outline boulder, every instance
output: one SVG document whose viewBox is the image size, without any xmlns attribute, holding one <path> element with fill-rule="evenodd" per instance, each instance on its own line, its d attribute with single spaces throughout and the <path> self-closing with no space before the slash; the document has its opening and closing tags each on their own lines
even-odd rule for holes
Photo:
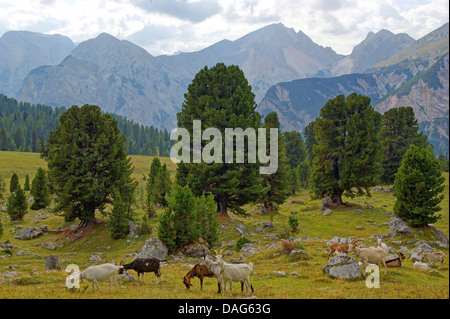
<svg viewBox="0 0 450 319">
<path fill-rule="evenodd" d="M 428 265 L 426 263 L 418 262 L 418 261 L 413 264 L 413 268 L 425 270 L 429 270 L 430 269 Z"/>
<path fill-rule="evenodd" d="M 340 254 L 340 255 L 333 257 L 329 259 L 327 264 L 322 268 L 323 272 L 333 278 L 348 280 L 358 280 L 362 278 L 362 274 L 361 269 L 357 261 L 351 257 L 347 254 Z"/>
<path fill-rule="evenodd" d="M 181 250 L 182 253 L 187 256 L 192 257 L 201 257 L 205 256 L 209 254 L 210 248 L 207 242 L 201 238 L 198 238 L 198 239 L 184 246 Z"/>
<path fill-rule="evenodd" d="M 325 197 L 322 201 L 321 210 L 324 210 L 330 207 L 331 207 L 332 203 L 332 201 L 331 197 Z"/>
<path fill-rule="evenodd" d="M 405 222 L 394 214 L 392 214 L 390 219 L 389 230 L 389 231 L 393 232 L 397 234 L 412 234 L 413 232 Z"/>
<path fill-rule="evenodd" d="M 449 246 L 449 240 L 447 236 L 440 230 L 436 229 L 433 224 L 428 224 L 429 229 L 433 231 L 440 240 L 439 247 L 444 248 L 448 248 Z"/>
<path fill-rule="evenodd" d="M 272 229 L 274 227 L 273 223 L 265 221 L 263 221 L 262 224 L 262 229 L 264 230 L 268 229 Z"/>
<path fill-rule="evenodd" d="M 168 249 L 166 245 L 160 240 L 157 238 L 152 238 L 147 240 L 146 240 L 145 244 L 142 249 L 140 253 L 138 255 L 139 258 L 152 257 L 158 258 L 160 259 L 164 259 L 166 258 L 168 253 Z"/>
<path fill-rule="evenodd" d="M 39 236 L 43 234 L 43 233 L 40 229 L 29 226 L 20 231 L 20 233 L 16 236 L 15 237 L 16 239 L 27 240 L 29 240 Z"/>
<path fill-rule="evenodd" d="M 325 216 L 327 216 L 331 214 L 332 212 L 332 210 L 328 208 L 328 209 L 325 210 L 322 214 Z"/>
</svg>

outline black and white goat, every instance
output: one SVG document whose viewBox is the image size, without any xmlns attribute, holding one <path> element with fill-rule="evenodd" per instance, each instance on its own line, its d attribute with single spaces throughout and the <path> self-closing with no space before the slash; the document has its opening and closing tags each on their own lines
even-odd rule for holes
<svg viewBox="0 0 450 319">
<path fill-rule="evenodd" d="M 119 274 L 123 274 L 123 272 L 130 269 L 135 270 L 138 274 L 138 283 L 140 275 L 142 273 L 143 283 L 145 283 L 144 274 L 146 272 L 154 272 L 157 277 L 157 281 L 156 284 L 159 284 L 161 275 L 160 264 L 161 262 L 165 262 L 168 260 L 162 260 L 157 258 L 151 257 L 145 258 L 136 258 L 130 263 L 123 265 L 123 268 L 119 270 Z"/>
</svg>

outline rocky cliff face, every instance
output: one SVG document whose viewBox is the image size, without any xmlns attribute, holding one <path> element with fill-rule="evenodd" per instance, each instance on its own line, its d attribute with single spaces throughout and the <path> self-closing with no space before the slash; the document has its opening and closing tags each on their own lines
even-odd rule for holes
<svg viewBox="0 0 450 319">
<path fill-rule="evenodd" d="M 407 34 L 394 34 L 387 30 L 381 30 L 376 33 L 370 32 L 364 41 L 354 47 L 351 54 L 320 71 L 318 74 L 323 77 L 334 77 L 346 74 L 359 73 L 364 73 L 369 68 L 379 62 L 387 59 L 401 51 L 416 41 Z"/>
<path fill-rule="evenodd" d="M 69 38 L 59 35 L 48 35 L 39 33 L 24 31 L 7 31 L 0 39 L 0 93 L 12 97 L 16 98 L 21 88 L 23 79 L 27 76 L 30 71 L 39 66 L 56 64 L 60 62 L 74 49 L 75 45 Z"/>
</svg>

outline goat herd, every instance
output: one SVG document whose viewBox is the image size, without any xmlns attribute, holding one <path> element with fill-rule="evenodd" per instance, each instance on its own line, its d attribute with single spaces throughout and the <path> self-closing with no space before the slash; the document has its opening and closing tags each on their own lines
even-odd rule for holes
<svg viewBox="0 0 450 319">
<path fill-rule="evenodd" d="M 253 271 L 253 263 L 231 263 L 223 261 L 222 250 L 219 252 L 216 251 L 215 262 L 207 256 L 201 258 L 201 261 L 192 268 L 183 278 L 183 282 L 188 290 L 192 285 L 191 278 L 198 277 L 200 281 L 200 290 L 203 290 L 203 277 L 215 277 L 218 282 L 218 293 L 222 292 L 225 296 L 226 287 L 226 283 L 229 282 L 230 292 L 232 296 L 232 282 L 241 282 L 241 293 L 245 284 L 247 296 L 250 289 L 253 294 L 254 290 L 250 280 L 250 276 Z M 141 274 L 144 283 L 144 272 L 154 272 L 157 277 L 157 284 L 160 284 L 161 271 L 161 267 L 160 263 L 167 261 L 152 257 L 146 258 L 136 258 L 130 263 L 118 266 L 110 263 L 92 266 L 79 273 L 80 282 L 84 279 L 92 283 L 93 291 L 97 288 L 100 292 L 98 281 L 110 280 L 109 292 L 113 283 L 118 291 L 116 276 L 117 273 L 122 274 L 127 270 L 135 270 L 138 275 L 138 281 Z M 357 257 L 361 266 L 365 269 L 369 263 L 384 267 L 386 273 L 388 267 L 400 267 L 402 261 L 405 257 L 401 252 L 397 252 L 398 258 L 387 259 L 388 253 L 388 247 L 378 238 L 378 247 L 361 248 L 356 245 L 359 240 L 353 240 L 348 244 L 330 243 L 328 258 L 344 253 L 354 253 Z M 445 255 L 442 251 L 426 252 L 421 251 L 420 255 L 424 261 L 431 262 L 440 262 L 440 268 L 442 267 Z"/>
</svg>

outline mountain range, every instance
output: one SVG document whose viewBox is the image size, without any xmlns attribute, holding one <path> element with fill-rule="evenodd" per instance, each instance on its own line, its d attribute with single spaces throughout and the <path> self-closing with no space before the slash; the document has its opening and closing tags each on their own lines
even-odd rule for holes
<svg viewBox="0 0 450 319">
<path fill-rule="evenodd" d="M 338 54 L 331 49 L 318 45 L 302 32 L 288 28 L 281 24 L 272 24 L 248 34 L 234 41 L 223 40 L 200 51 L 173 55 L 153 56 L 140 47 L 126 40 L 120 40 L 106 33 L 101 34 L 76 46 L 67 37 L 42 35 L 29 32 L 8 31 L 0 39 L 0 61 L 19 61 L 0 64 L 0 93 L 28 102 L 57 106 L 81 105 L 87 103 L 99 105 L 104 111 L 113 112 L 143 124 L 171 130 L 176 126 L 176 113 L 180 111 L 188 85 L 199 70 L 205 66 L 212 67 L 218 62 L 239 65 L 252 87 L 258 107 L 258 111 L 264 115 L 272 111 L 278 113 L 283 130 L 294 130 L 302 132 L 304 127 L 318 116 L 321 108 L 327 100 L 341 94 L 347 95 L 353 92 L 370 96 L 373 106 L 380 112 L 403 105 L 412 105 L 422 128 L 440 150 L 448 151 L 448 115 L 448 23 L 419 40 L 415 40 L 406 34 L 394 34 L 387 30 L 372 32 L 346 56 Z M 57 42 L 58 51 L 44 40 L 39 40 L 39 35 Z M 29 42 L 28 48 L 20 45 L 24 42 Z M 33 40 L 18 40 L 26 36 Z"/>
</svg>

